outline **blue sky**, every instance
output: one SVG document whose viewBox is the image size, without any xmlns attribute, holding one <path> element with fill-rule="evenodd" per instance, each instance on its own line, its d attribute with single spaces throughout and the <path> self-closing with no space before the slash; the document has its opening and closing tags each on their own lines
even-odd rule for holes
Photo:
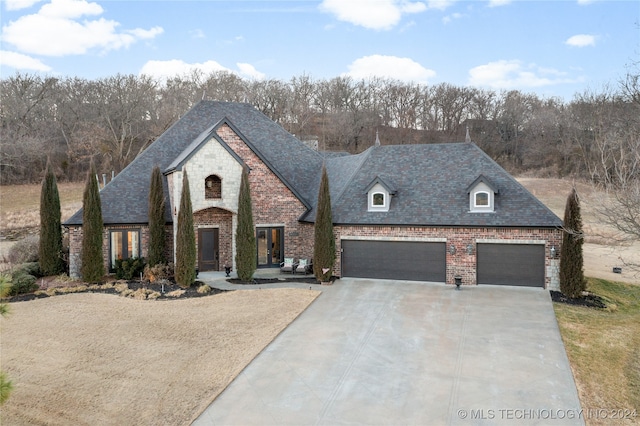
<svg viewBox="0 0 640 426">
<path fill-rule="evenodd" d="M 597 90 L 623 76 L 629 63 L 640 60 L 640 1 L 557 0 L 553 1 L 490 0 L 461 1 L 453 0 L 335 0 L 243 1 L 203 0 L 197 1 L 1 0 L 0 73 L 4 78 L 17 72 L 94 79 L 117 74 L 149 74 L 159 79 L 200 69 L 204 71 L 227 70 L 249 79 L 288 79 L 305 74 L 320 80 L 348 74 L 357 79 L 378 76 L 425 84 L 447 83 L 497 90 L 516 89 L 546 97 L 559 96 L 568 101 L 576 94 L 588 89 Z"/>
</svg>

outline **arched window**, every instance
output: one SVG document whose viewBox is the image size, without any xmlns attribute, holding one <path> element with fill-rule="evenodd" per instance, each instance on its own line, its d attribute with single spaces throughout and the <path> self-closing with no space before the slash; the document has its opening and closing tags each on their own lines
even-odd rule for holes
<svg viewBox="0 0 640 426">
<path fill-rule="evenodd" d="M 490 206 L 489 193 L 484 191 L 480 191 L 475 193 L 475 199 L 474 206 L 477 207 L 486 207 Z"/>
<path fill-rule="evenodd" d="M 209 175 L 205 180 L 205 199 L 221 199 L 222 193 L 221 180 L 218 176 L 214 175 Z"/>
<path fill-rule="evenodd" d="M 375 207 L 384 207 L 385 205 L 385 195 L 382 193 L 378 192 L 373 194 L 372 205 Z"/>
</svg>

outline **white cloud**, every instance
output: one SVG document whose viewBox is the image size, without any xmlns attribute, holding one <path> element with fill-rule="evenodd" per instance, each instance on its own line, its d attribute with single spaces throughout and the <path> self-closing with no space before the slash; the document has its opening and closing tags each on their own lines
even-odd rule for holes
<svg viewBox="0 0 640 426">
<path fill-rule="evenodd" d="M 8 67 L 20 70 L 30 70 L 42 72 L 46 72 L 51 71 L 51 67 L 47 66 L 39 60 L 19 53 L 2 50 L 0 53 L 0 67 Z"/>
<path fill-rule="evenodd" d="M 239 70 L 240 75 L 252 79 L 259 80 L 263 80 L 266 76 L 264 73 L 257 71 L 253 65 L 246 63 L 236 63 Z"/>
<path fill-rule="evenodd" d="M 592 35 L 583 34 L 580 34 L 569 37 L 565 42 L 566 45 L 577 47 L 595 46 L 596 36 Z"/>
<path fill-rule="evenodd" d="M 352 64 L 348 66 L 349 71 L 344 74 L 352 77 L 356 79 L 367 79 L 375 76 L 394 79 L 407 82 L 413 82 L 426 84 L 428 80 L 436 75 L 435 71 L 426 68 L 409 58 L 404 58 L 392 56 L 374 55 L 358 58 Z"/>
<path fill-rule="evenodd" d="M 189 31 L 189 33 L 193 38 L 198 39 L 202 39 L 206 38 L 206 36 L 203 30 L 199 29 L 194 29 L 196 30 Z"/>
<path fill-rule="evenodd" d="M 448 15 L 442 18 L 442 22 L 445 24 L 451 23 L 453 20 L 462 18 L 464 15 L 460 13 L 454 13 L 450 15 Z"/>
<path fill-rule="evenodd" d="M 428 9 L 431 9 L 444 10 L 454 4 L 457 0 L 427 0 L 427 5 Z"/>
<path fill-rule="evenodd" d="M 51 2 L 42 6 L 37 15 L 39 15 L 51 18 L 72 19 L 79 18 L 85 15 L 99 15 L 103 13 L 103 9 L 98 3 L 90 3 L 84 0 L 51 0 Z"/>
<path fill-rule="evenodd" d="M 497 7 L 507 5 L 511 3 L 513 1 L 511 0 L 489 0 L 489 7 Z"/>
<path fill-rule="evenodd" d="M 501 60 L 472 68 L 469 72 L 469 77 L 468 84 L 472 86 L 489 87 L 495 89 L 510 89 L 533 88 L 565 83 L 571 83 L 576 82 L 579 80 L 569 78 L 566 73 L 553 69 L 540 67 L 534 64 L 524 65 L 521 61 L 515 60 Z"/>
<path fill-rule="evenodd" d="M 28 8 L 43 0 L 7 0 L 5 1 L 6 9 L 10 11 L 24 9 L 24 8 Z"/>
<path fill-rule="evenodd" d="M 420 2 L 413 2 L 402 0 L 379 0 L 375 1 L 363 0 L 323 0 L 319 7 L 323 11 L 333 14 L 338 20 L 351 23 L 365 28 L 377 30 L 389 30 L 399 23 L 403 14 L 411 14 L 423 12 L 427 9 L 427 4 Z"/>
<path fill-rule="evenodd" d="M 116 31 L 120 24 L 115 21 L 102 18 L 91 20 L 79 18 L 100 15 L 104 12 L 102 7 L 96 3 L 90 3 L 84 0 L 54 0 L 42 6 L 36 14 L 25 15 L 6 25 L 2 28 L 2 40 L 11 45 L 21 52 L 46 56 L 60 56 L 84 54 L 91 49 L 98 48 L 104 51 L 125 48 L 141 39 L 152 39 L 163 32 L 162 27 L 154 27 L 148 30 L 138 28 L 130 30 Z"/>
<path fill-rule="evenodd" d="M 187 76 L 195 72 L 200 72 L 206 75 L 211 73 L 223 71 L 233 73 L 243 77 L 257 79 L 263 79 L 266 75 L 254 69 L 255 67 L 247 63 L 237 63 L 238 70 L 235 71 L 224 66 L 217 62 L 212 60 L 201 63 L 187 63 L 178 59 L 164 61 L 154 60 L 146 62 L 138 74 L 143 75 L 147 75 L 159 81 L 164 81 L 169 78 L 177 76 Z"/>
<path fill-rule="evenodd" d="M 595 2 L 597 0 L 577 0 L 578 5 L 587 5 Z"/>
</svg>

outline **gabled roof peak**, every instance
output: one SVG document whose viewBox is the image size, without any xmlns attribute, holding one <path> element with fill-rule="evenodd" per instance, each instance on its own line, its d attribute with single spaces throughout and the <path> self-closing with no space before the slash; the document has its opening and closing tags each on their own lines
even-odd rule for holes
<svg viewBox="0 0 640 426">
<path fill-rule="evenodd" d="M 381 176 L 377 175 L 373 180 L 367 187 L 364 191 L 368 193 L 376 184 L 379 184 L 384 187 L 386 191 L 393 195 L 397 193 L 397 190 L 388 177 L 382 178 Z"/>
<path fill-rule="evenodd" d="M 470 193 L 473 188 L 479 183 L 481 182 L 487 185 L 495 194 L 499 193 L 498 187 L 494 184 L 493 185 L 492 181 L 482 174 L 480 174 L 467 188 L 467 193 Z"/>
</svg>

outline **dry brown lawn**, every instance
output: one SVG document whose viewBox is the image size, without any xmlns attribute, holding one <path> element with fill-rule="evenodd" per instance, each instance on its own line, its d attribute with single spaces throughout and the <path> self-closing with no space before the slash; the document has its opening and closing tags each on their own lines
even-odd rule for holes
<svg viewBox="0 0 640 426">
<path fill-rule="evenodd" d="M 319 295 L 318 291 L 296 289 L 237 290 L 209 297 L 169 301 L 143 301 L 102 294 L 73 294 L 10 304 L 11 314 L 1 320 L 1 364 L 14 384 L 14 392 L 2 408 L 0 423 L 4 425 L 105 425 L 142 424 L 167 425 L 188 424 L 198 416 L 244 367 Z"/>
<path fill-rule="evenodd" d="M 8 230 L 27 227 L 36 227 L 40 225 L 39 208 L 41 185 L 5 185 L 0 187 L 0 231 L 7 232 Z M 62 210 L 61 215 L 63 221 L 67 219 L 80 208 L 82 207 L 82 194 L 85 183 L 59 183 L 58 188 Z"/>
<path fill-rule="evenodd" d="M 623 266 L 625 262 L 640 264 L 640 241 L 622 244 L 616 241 L 618 234 L 615 230 L 609 228 L 600 222 L 596 213 L 596 207 L 606 199 L 605 194 L 595 189 L 592 185 L 582 182 L 573 182 L 563 179 L 537 178 L 518 178 L 517 180 L 557 215 L 563 219 L 566 200 L 574 184 L 581 200 L 581 210 L 585 234 L 585 242 L 583 249 L 585 276 L 636 284 L 640 283 L 640 275 Z M 617 274 L 613 273 L 613 266 L 623 267 L 623 274 Z"/>
</svg>

